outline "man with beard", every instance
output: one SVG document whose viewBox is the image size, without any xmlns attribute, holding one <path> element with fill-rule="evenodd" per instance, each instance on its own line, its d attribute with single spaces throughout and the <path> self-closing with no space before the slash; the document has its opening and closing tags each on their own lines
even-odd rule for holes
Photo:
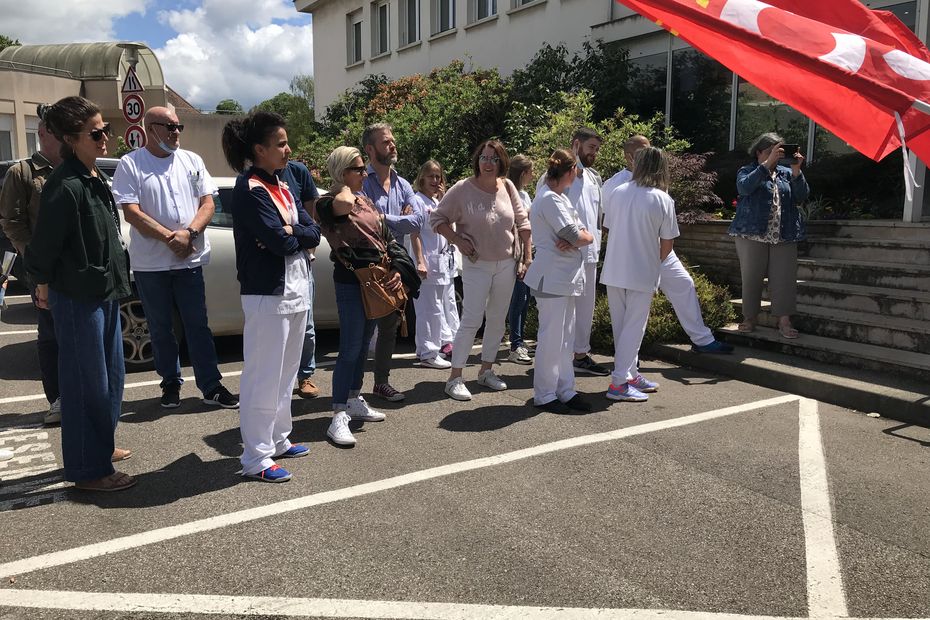
<svg viewBox="0 0 930 620">
<path fill-rule="evenodd" d="M 410 183 L 399 175 L 393 168 L 398 159 L 396 144 L 391 126 L 384 122 L 367 126 L 362 135 L 362 146 L 368 158 L 367 177 L 363 183 L 363 192 L 385 216 L 385 221 L 398 243 L 403 245 L 406 234 L 420 231 L 423 209 Z M 374 394 L 390 401 L 399 401 L 405 398 L 404 393 L 397 390 L 389 383 L 390 365 L 396 342 L 396 335 L 399 316 L 393 312 L 379 320 L 374 362 Z"/>
</svg>

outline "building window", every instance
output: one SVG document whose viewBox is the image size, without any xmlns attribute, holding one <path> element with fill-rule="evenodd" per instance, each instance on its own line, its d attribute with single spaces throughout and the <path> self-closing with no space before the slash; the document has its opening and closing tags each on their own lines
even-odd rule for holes
<svg viewBox="0 0 930 620">
<path fill-rule="evenodd" d="M 511 4 L 513 9 L 514 8 L 518 8 L 522 6 L 536 2 L 538 0 L 512 0 Z"/>
<path fill-rule="evenodd" d="M 666 109 L 667 75 L 668 69 L 668 52 L 661 53 L 630 59 L 629 79 L 630 91 L 633 95 L 629 112 L 648 118 L 657 113 L 664 113 Z"/>
<path fill-rule="evenodd" d="M 10 160 L 14 158 L 13 151 L 13 117 L 10 115 L 0 115 L 0 160 Z"/>
<path fill-rule="evenodd" d="M 431 34 L 435 35 L 439 33 L 454 29 L 456 27 L 455 6 L 455 0 L 431 0 Z"/>
<path fill-rule="evenodd" d="M 371 4 L 372 28 L 372 46 L 371 53 L 372 57 L 384 54 L 390 51 L 389 38 L 389 0 L 380 0 Z"/>
<path fill-rule="evenodd" d="M 718 62 L 696 50 L 689 48 L 674 51 L 672 57 L 672 84 L 670 124 L 691 143 L 693 152 L 727 152 L 729 143 L 731 106 L 732 73 Z"/>
<path fill-rule="evenodd" d="M 28 155 L 38 151 L 38 125 L 39 121 L 38 117 L 32 116 L 25 116 L 25 122 L 27 149 Z"/>
<path fill-rule="evenodd" d="M 400 0 L 400 10 L 401 18 L 399 38 L 401 46 L 412 44 L 420 40 L 420 0 Z"/>
<path fill-rule="evenodd" d="M 347 64 L 352 65 L 362 61 L 362 12 L 360 9 L 347 15 Z"/>
<path fill-rule="evenodd" d="M 469 23 L 488 18 L 497 14 L 497 0 L 469 0 Z"/>
<path fill-rule="evenodd" d="M 784 138 L 786 143 L 801 145 L 802 153 L 806 153 L 809 124 L 808 118 L 786 104 L 771 97 L 750 83 L 740 79 L 737 98 L 737 110 L 736 149 L 744 152 L 759 135 L 766 132 L 776 132 Z"/>
</svg>

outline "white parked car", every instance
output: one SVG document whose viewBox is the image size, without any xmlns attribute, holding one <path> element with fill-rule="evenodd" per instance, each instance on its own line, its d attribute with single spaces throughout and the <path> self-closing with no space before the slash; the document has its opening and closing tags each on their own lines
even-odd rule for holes
<svg viewBox="0 0 930 620">
<path fill-rule="evenodd" d="M 242 333 L 244 321 L 241 307 L 231 215 L 228 211 L 230 197 L 236 181 L 235 177 L 213 177 L 219 189 L 214 198 L 216 210 L 206 232 L 211 245 L 210 261 L 204 269 L 206 302 L 209 324 L 214 336 L 237 335 Z M 153 357 L 150 334 L 141 301 L 135 295 L 121 303 L 124 353 L 127 370 L 151 368 Z M 321 239 L 313 266 L 315 285 L 314 320 L 317 329 L 338 328 L 338 318 L 332 274 L 333 264 L 329 257 L 330 249 L 325 239 Z M 111 177 L 118 159 L 98 159 L 98 166 Z M 180 341 L 183 337 L 180 320 L 175 320 L 175 333 Z M 129 225 L 122 221 L 123 237 L 129 240 Z"/>
</svg>

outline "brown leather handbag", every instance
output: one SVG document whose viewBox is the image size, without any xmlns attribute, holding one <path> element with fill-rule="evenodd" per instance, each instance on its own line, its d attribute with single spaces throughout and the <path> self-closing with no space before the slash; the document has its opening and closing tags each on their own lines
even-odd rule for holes
<svg viewBox="0 0 930 620">
<path fill-rule="evenodd" d="M 368 319 L 380 319 L 394 312 L 399 313 L 401 324 L 401 337 L 407 337 L 406 313 L 407 295 L 403 285 L 394 291 L 389 291 L 385 285 L 390 278 L 391 264 L 387 255 L 382 256 L 381 263 L 369 263 L 368 267 L 355 268 L 350 261 L 336 253 L 340 260 L 349 271 L 353 272 L 359 281 L 365 314 Z"/>
</svg>

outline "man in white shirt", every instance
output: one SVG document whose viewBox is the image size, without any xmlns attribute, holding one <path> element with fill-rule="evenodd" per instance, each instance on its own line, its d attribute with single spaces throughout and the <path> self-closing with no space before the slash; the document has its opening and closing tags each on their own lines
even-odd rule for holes
<svg viewBox="0 0 930 620">
<path fill-rule="evenodd" d="M 581 224 L 594 235 L 594 242 L 580 249 L 584 257 L 585 283 L 582 295 L 576 299 L 575 310 L 574 368 L 576 373 L 581 372 L 598 376 L 606 376 L 610 373 L 608 369 L 594 361 L 590 356 L 590 343 L 595 304 L 597 276 L 596 269 L 600 254 L 601 240 L 600 224 L 602 196 L 600 176 L 591 167 L 595 161 L 603 140 L 593 129 L 582 127 L 573 132 L 571 149 L 576 158 L 575 180 L 565 193 L 578 214 Z M 546 181 L 546 175 L 542 175 L 537 185 L 538 195 Z"/>
<path fill-rule="evenodd" d="M 680 323 L 692 342 L 692 350 L 699 353 L 726 354 L 733 352 L 733 345 L 716 340 L 712 332 L 704 323 L 693 280 L 673 249 L 661 265 L 659 288 L 668 299 L 672 306 Z M 632 179 L 633 162 L 636 154 L 643 148 L 651 146 L 647 137 L 640 135 L 633 135 L 624 144 L 624 152 L 629 168 L 620 170 L 603 184 L 603 194 L 606 206 L 609 196 L 616 188 Z"/>
<path fill-rule="evenodd" d="M 184 127 L 174 112 L 164 107 L 153 107 L 145 114 L 146 146 L 123 156 L 113 178 L 113 193 L 131 227 L 129 253 L 137 291 L 143 305 L 151 338 L 156 370 L 161 377 L 162 408 L 177 408 L 180 403 L 181 376 L 177 342 L 172 328 L 175 307 L 180 315 L 197 385 L 203 394 L 203 403 L 237 409 L 239 401 L 222 385 L 212 333 L 207 322 L 203 268 L 209 261 L 210 246 L 204 232 L 214 213 L 213 194 L 217 188 L 198 155 L 180 148 L 180 134 Z"/>
</svg>

